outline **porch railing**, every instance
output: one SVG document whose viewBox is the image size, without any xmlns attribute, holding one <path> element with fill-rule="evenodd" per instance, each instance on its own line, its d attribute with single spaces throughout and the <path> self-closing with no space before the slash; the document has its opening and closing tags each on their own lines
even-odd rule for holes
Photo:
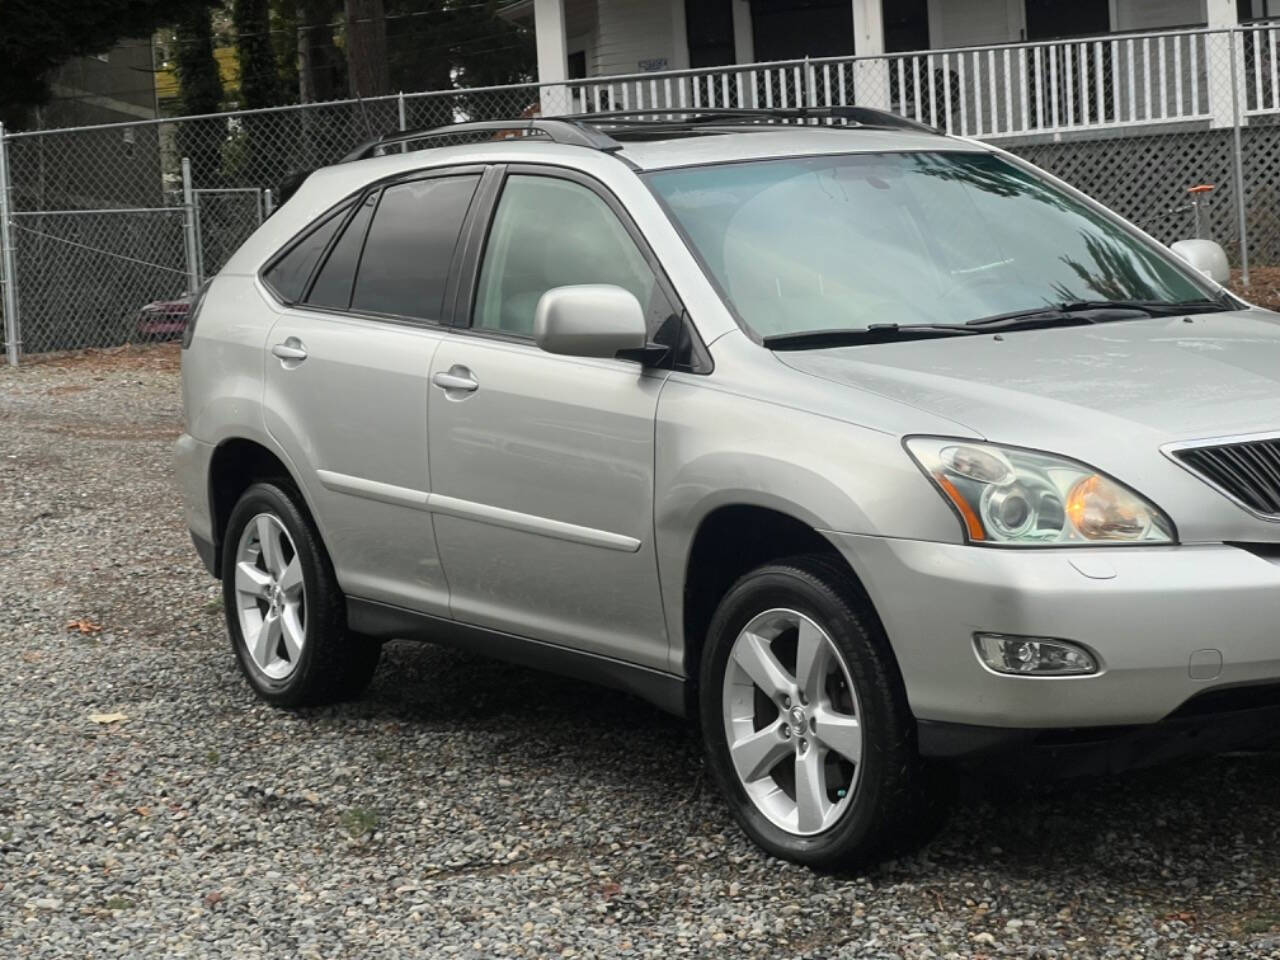
<svg viewBox="0 0 1280 960">
<path fill-rule="evenodd" d="M 573 109 L 587 113 L 618 109 L 757 108 L 855 104 L 889 109 L 958 135 L 991 138 L 1192 122 L 1228 126 L 1233 115 L 1232 86 L 1234 82 L 1241 111 L 1251 116 L 1280 112 L 1280 24 L 1265 23 L 1218 31 L 1196 29 L 860 57 L 789 61 L 580 80 L 567 85 Z"/>
<path fill-rule="evenodd" d="M 1244 66 L 1242 107 L 1246 115 L 1257 115 L 1280 112 L 1280 58 L 1277 53 L 1280 42 L 1280 21 L 1252 26 L 1243 32 L 1241 38 L 1241 58 Z"/>
</svg>

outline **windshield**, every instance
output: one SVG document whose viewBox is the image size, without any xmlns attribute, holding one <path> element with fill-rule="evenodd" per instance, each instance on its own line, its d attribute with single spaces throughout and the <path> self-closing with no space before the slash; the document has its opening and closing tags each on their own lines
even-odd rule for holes
<svg viewBox="0 0 1280 960">
<path fill-rule="evenodd" d="M 1023 169 L 994 155 L 979 153 L 916 153 L 832 155 L 734 163 L 659 171 L 646 179 L 675 218 L 736 314 L 760 337 L 820 330 L 862 329 L 874 324 L 962 324 L 980 318 L 1083 300 L 1180 302 L 1205 298 L 1214 291 L 1118 224 Z"/>
</svg>

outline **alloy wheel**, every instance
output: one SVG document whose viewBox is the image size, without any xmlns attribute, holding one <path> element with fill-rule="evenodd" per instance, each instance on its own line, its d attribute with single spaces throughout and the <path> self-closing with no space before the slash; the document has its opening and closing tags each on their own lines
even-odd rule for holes
<svg viewBox="0 0 1280 960">
<path fill-rule="evenodd" d="M 258 669 L 273 680 L 284 680 L 297 668 L 306 642 L 305 590 L 300 557 L 289 533 L 277 516 L 262 512 L 249 520 L 242 531 L 236 553 L 235 590 L 236 615 L 247 652 Z"/>
<path fill-rule="evenodd" d="M 810 618 L 794 610 L 781 608 L 762 612 L 749 621 L 733 642 L 725 672 L 722 697 L 723 721 L 731 763 L 752 804 L 772 823 L 794 835 L 813 836 L 835 826 L 850 804 L 858 787 L 864 741 L 857 696 L 844 658 L 826 631 Z"/>
</svg>

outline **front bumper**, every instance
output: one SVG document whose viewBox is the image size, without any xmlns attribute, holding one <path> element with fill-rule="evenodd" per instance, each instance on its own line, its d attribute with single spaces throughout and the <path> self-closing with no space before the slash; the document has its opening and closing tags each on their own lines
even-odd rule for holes
<svg viewBox="0 0 1280 960">
<path fill-rule="evenodd" d="M 889 636 L 903 676 L 911 709 L 920 722 L 1031 730 L 1137 726 L 1158 723 L 1207 690 L 1280 682 L 1280 559 L 1231 545 L 1017 550 L 834 534 L 827 534 L 863 580 Z M 1085 677 L 1046 678 L 1001 676 L 985 668 L 976 657 L 972 636 L 978 631 L 1062 638 L 1086 645 L 1101 659 L 1101 672 Z"/>
</svg>

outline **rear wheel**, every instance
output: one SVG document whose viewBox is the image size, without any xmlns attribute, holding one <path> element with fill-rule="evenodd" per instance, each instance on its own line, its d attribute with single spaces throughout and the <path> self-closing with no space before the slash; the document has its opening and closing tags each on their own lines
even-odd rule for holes
<svg viewBox="0 0 1280 960">
<path fill-rule="evenodd" d="M 232 510 L 226 533 L 222 572 L 224 604 L 229 633 L 240 667 L 253 689 L 266 701 L 283 706 L 326 703 L 358 696 L 371 679 L 381 652 L 376 642 L 352 635 L 346 629 L 345 602 L 326 552 L 295 490 L 284 484 L 265 482 L 251 485 Z"/>
<path fill-rule="evenodd" d="M 776 856 L 822 868 L 855 866 L 913 844 L 936 818 L 927 813 L 932 802 L 925 785 L 926 771 L 915 750 L 914 724 L 889 645 L 845 569 L 823 556 L 805 556 L 759 568 L 738 581 L 723 599 L 710 626 L 701 668 L 700 713 L 710 767 L 738 822 L 757 843 Z"/>
</svg>

